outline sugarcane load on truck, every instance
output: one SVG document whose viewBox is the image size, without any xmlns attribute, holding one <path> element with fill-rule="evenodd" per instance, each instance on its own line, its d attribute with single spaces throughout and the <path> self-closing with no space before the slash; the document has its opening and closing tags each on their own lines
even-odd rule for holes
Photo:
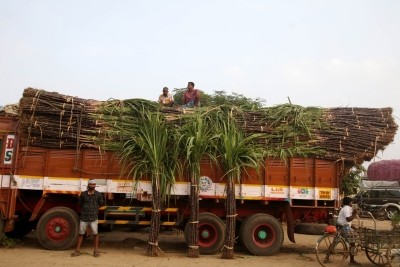
<svg viewBox="0 0 400 267">
<path fill-rule="evenodd" d="M 40 244 L 46 249 L 70 249 L 77 243 L 79 223 L 79 195 L 85 190 L 90 179 L 96 179 L 96 190 L 102 193 L 105 203 L 99 210 L 99 225 L 111 227 L 116 224 L 150 227 L 147 254 L 153 256 L 159 254 L 158 235 L 160 227 L 183 229 L 189 256 L 196 257 L 200 254 L 214 254 L 222 251 L 223 258 L 232 258 L 236 236 L 249 252 L 255 255 L 273 255 L 280 250 L 285 236 L 282 225 L 286 225 L 288 239 L 295 243 L 294 232 L 329 222 L 334 209 L 339 207 L 339 187 L 343 178 L 353 166 L 369 161 L 393 141 L 398 127 L 392 115 L 392 108 L 331 108 L 303 107 L 289 103 L 272 107 L 245 108 L 231 105 L 203 106 L 192 109 L 165 107 L 156 102 L 139 99 L 96 101 L 30 88 L 26 88 L 14 112 L 0 112 L 1 149 L 0 230 L 9 236 L 22 237 L 35 229 Z"/>
</svg>

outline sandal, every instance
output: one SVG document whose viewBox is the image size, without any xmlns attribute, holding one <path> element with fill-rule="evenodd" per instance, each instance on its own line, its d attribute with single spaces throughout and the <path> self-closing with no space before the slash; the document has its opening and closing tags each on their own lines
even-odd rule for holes
<svg viewBox="0 0 400 267">
<path fill-rule="evenodd" d="M 98 251 L 94 251 L 93 256 L 95 257 L 99 257 L 100 255 Z"/>
<path fill-rule="evenodd" d="M 72 253 L 71 256 L 72 257 L 80 256 L 82 254 L 78 251 L 76 251 Z"/>
</svg>

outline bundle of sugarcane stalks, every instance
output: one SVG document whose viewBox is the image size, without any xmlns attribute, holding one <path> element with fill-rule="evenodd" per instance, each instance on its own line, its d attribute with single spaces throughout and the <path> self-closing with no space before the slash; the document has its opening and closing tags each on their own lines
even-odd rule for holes
<svg viewBox="0 0 400 267">
<path fill-rule="evenodd" d="M 236 116 L 241 128 L 248 133 L 263 133 L 264 135 L 258 139 L 260 144 L 264 146 L 268 156 L 275 157 L 309 156 L 326 159 L 353 161 L 359 163 L 371 160 L 380 150 L 384 150 L 393 140 L 398 127 L 393 118 L 391 108 L 329 108 L 305 107 L 289 104 L 282 105 L 254 110 L 245 110 Z M 37 146 L 53 148 L 99 147 L 106 142 L 119 141 L 123 138 L 123 128 L 136 123 L 140 123 L 140 117 L 137 113 L 141 107 L 156 112 L 160 112 L 164 117 L 166 122 L 174 124 L 179 127 L 188 111 L 180 108 L 160 108 L 155 102 L 139 99 L 99 101 L 78 98 L 31 88 L 26 88 L 19 103 L 20 111 L 20 122 L 19 126 L 21 142 L 28 146 Z"/>
</svg>

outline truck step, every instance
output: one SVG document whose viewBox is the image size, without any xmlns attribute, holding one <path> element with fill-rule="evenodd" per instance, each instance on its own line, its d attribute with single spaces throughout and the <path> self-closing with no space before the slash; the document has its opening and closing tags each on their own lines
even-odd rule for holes
<svg viewBox="0 0 400 267">
<path fill-rule="evenodd" d="M 102 206 L 99 210 L 104 212 L 100 217 L 99 224 L 119 224 L 142 225 L 150 225 L 150 221 L 146 220 L 149 216 L 152 211 L 152 207 L 142 207 L 120 206 Z M 161 211 L 162 216 L 166 216 L 166 218 L 164 217 L 165 222 L 161 222 L 161 226 L 173 226 L 177 225 L 180 220 L 179 212 L 179 208 L 167 208 Z M 173 218 L 169 218 L 171 214 Z M 146 219 L 144 218 L 146 215 Z"/>
</svg>

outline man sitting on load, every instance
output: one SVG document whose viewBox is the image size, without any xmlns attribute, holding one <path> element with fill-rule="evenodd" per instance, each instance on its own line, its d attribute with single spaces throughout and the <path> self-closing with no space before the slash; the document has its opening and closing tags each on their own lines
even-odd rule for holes
<svg viewBox="0 0 400 267">
<path fill-rule="evenodd" d="M 174 105 L 174 100 L 172 94 L 169 93 L 168 91 L 169 91 L 168 87 L 164 87 L 163 90 L 163 92 L 159 97 L 158 101 L 161 105 L 171 107 Z"/>
<path fill-rule="evenodd" d="M 196 85 L 192 82 L 188 82 L 187 89 L 183 94 L 182 102 L 183 106 L 184 107 L 188 108 L 199 107 L 200 103 L 200 90 L 196 89 L 194 89 L 194 85 Z"/>
</svg>

